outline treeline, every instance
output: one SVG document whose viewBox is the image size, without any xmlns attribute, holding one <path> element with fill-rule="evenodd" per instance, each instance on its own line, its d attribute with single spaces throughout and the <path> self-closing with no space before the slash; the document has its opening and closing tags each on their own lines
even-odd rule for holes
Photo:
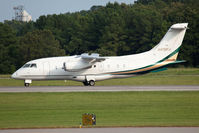
<svg viewBox="0 0 199 133">
<path fill-rule="evenodd" d="M 39 58 L 45 57 L 80 54 L 86 52 L 93 53 L 91 52 L 96 52 L 102 55 L 123 55 L 139 53 L 150 49 L 158 43 L 172 24 L 188 22 L 190 28 L 187 32 L 178 58 L 188 61 L 183 65 L 190 67 L 199 67 L 199 0 L 137 0 L 134 4 L 126 5 L 128 4 L 109 3 L 105 6 L 93 6 L 90 10 L 71 13 L 65 13 L 65 14 L 41 16 L 34 22 L 25 23 L 16 21 L 4 21 L 4 23 L 0 23 L 0 73 L 11 73 L 28 61 Z"/>
</svg>

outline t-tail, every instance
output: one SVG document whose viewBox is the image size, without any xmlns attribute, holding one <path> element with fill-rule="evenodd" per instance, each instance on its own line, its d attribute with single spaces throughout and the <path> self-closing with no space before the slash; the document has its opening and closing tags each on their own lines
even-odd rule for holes
<svg viewBox="0 0 199 133">
<path fill-rule="evenodd" d="M 177 58 L 180 48 L 182 44 L 183 39 L 185 35 L 186 30 L 188 25 L 188 23 L 180 23 L 172 25 L 168 31 L 162 39 L 159 44 L 154 47 L 154 48 L 150 50 L 155 57 L 157 62 L 160 66 L 172 64 L 177 63 L 185 62 L 184 60 L 182 61 L 178 61 Z"/>
</svg>

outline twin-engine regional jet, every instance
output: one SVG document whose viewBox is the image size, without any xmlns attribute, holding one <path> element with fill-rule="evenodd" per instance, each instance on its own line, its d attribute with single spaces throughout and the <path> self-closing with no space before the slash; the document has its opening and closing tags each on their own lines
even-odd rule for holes
<svg viewBox="0 0 199 133">
<path fill-rule="evenodd" d="M 166 66 L 171 64 L 185 62 L 176 60 L 188 25 L 188 23 L 181 23 L 172 25 L 166 34 L 160 42 L 155 47 L 150 50 L 146 52 L 141 53 L 132 55 L 120 56 L 114 56 L 100 57 L 99 54 L 94 53 L 90 55 L 86 53 L 79 55 L 58 57 L 44 58 L 33 60 L 27 63 L 14 73 L 11 77 L 15 79 L 19 79 L 24 80 L 24 85 L 28 87 L 33 80 L 71 80 L 83 82 L 84 86 L 94 86 L 96 81 L 115 78 L 125 78 L 129 77 L 144 74 L 156 70 L 164 68 Z"/>
</svg>

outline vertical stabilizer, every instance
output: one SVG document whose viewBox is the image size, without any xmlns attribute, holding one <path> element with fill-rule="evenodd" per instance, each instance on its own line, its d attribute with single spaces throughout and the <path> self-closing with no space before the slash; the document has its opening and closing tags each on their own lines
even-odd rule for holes
<svg viewBox="0 0 199 133">
<path fill-rule="evenodd" d="M 156 59 L 160 61 L 160 60 L 175 61 L 176 61 L 180 47 L 182 43 L 184 37 L 188 24 L 189 23 L 180 23 L 172 25 L 166 34 L 162 39 L 158 45 L 157 45 L 152 49 L 151 50 L 156 57 Z"/>
</svg>

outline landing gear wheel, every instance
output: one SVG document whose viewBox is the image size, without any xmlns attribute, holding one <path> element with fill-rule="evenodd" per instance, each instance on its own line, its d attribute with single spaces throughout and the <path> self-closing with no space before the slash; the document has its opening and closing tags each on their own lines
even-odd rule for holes
<svg viewBox="0 0 199 133">
<path fill-rule="evenodd" d="M 90 80 L 89 83 L 90 86 L 94 86 L 95 85 L 95 81 L 94 80 Z"/>
<path fill-rule="evenodd" d="M 26 87 L 29 87 L 31 85 L 28 83 L 24 83 L 25 88 Z"/>
<path fill-rule="evenodd" d="M 82 83 L 85 85 L 83 86 L 88 86 L 90 84 L 86 81 Z"/>
</svg>

